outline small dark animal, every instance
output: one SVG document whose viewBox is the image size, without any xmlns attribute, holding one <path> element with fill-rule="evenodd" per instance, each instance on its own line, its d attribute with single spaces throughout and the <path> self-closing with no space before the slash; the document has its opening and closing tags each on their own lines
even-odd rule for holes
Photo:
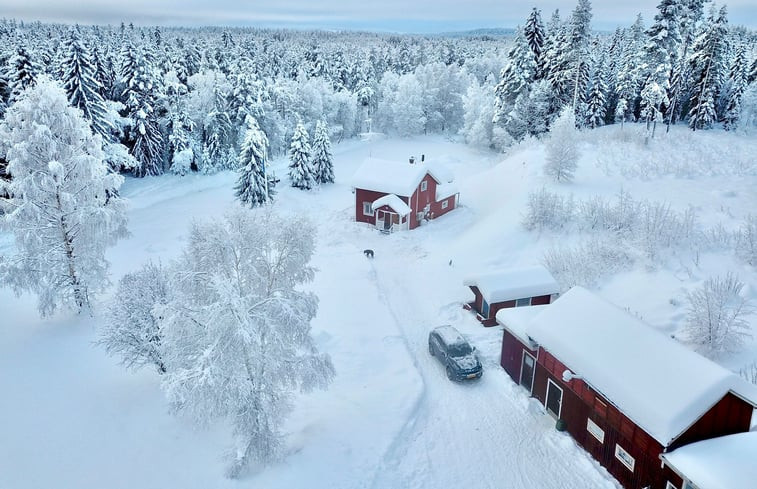
<svg viewBox="0 0 757 489">
<path fill-rule="evenodd" d="M 374 251 L 371 249 L 365 249 L 363 252 L 367 258 L 374 258 Z"/>
</svg>

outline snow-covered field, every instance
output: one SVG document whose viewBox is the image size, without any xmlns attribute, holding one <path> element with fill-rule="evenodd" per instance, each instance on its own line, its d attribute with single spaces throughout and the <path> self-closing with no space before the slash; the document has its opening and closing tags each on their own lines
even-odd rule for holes
<svg viewBox="0 0 757 489">
<path fill-rule="evenodd" d="M 555 430 L 553 419 L 498 367 L 500 330 L 483 328 L 459 306 L 470 297 L 462 277 L 493 267 L 537 264 L 546 249 L 581 237 L 526 231 L 521 224 L 528 193 L 543 187 L 581 199 L 616 195 L 622 188 L 636 198 L 667 202 L 678 211 L 693 205 L 703 224 L 733 227 L 757 209 L 757 176 L 753 168 L 757 142 L 724 133 L 690 133 L 682 128 L 645 146 L 635 140 L 637 128 L 628 125 L 623 133 L 616 127 L 589 132 L 574 184 L 555 185 L 542 176 L 544 152 L 539 143 L 524 144 L 505 157 L 436 137 L 347 142 L 334 147 L 337 183 L 309 193 L 286 187 L 285 159 L 273 162 L 282 178 L 276 206 L 283 213 L 305 213 L 318 224 L 319 240 L 313 263 L 319 270 L 311 286 L 320 298 L 319 312 L 312 327 L 320 349 L 331 354 L 338 375 L 329 390 L 301 396 L 287 425 L 289 453 L 282 463 L 254 471 L 237 482 L 223 478 L 224 454 L 230 441 L 227 427 L 220 424 L 198 432 L 187 419 L 169 417 L 157 374 L 151 371 L 127 372 L 96 345 L 98 316 L 110 298 L 102 297 L 94 318 L 65 315 L 39 320 L 33 296 L 16 297 L 0 288 L 0 488 L 162 488 L 255 487 L 390 488 L 471 487 L 611 489 L 618 485 L 566 435 Z M 236 175 L 224 173 L 212 176 L 164 177 L 128 180 L 121 193 L 131 200 L 129 228 L 133 235 L 109 251 L 113 282 L 149 259 L 168 261 L 180 252 L 191 220 L 215 218 L 236 205 L 232 188 Z M 444 164 L 458 177 L 462 207 L 418 229 L 386 236 L 354 221 L 350 177 L 366 156 L 403 160 L 420 154 Z M 677 248 L 661 263 L 638 262 L 628 270 L 599 281 L 595 289 L 606 298 L 629 309 L 663 331 L 675 333 L 685 312 L 685 294 L 710 276 L 733 270 L 746 285 L 746 296 L 757 301 L 757 273 L 724 251 L 702 252 Z M 427 354 L 427 331 L 440 324 L 452 324 L 466 334 L 480 351 L 485 370 L 482 380 L 471 384 L 449 383 L 441 366 Z M 722 170 L 711 172 L 684 167 L 669 154 L 703 154 Z M 757 359 L 757 343 L 751 341 L 743 353 L 718 359 L 733 370 Z M 0 235 L 0 252 L 12 246 L 9 237 Z M 374 260 L 365 259 L 362 249 L 374 249 Z"/>
</svg>

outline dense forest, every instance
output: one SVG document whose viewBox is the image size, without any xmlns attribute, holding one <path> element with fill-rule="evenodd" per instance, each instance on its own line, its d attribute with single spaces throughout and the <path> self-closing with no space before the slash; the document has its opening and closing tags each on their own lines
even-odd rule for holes
<svg viewBox="0 0 757 489">
<path fill-rule="evenodd" d="M 726 10 L 700 0 L 662 0 L 648 26 L 640 16 L 629 26 L 608 34 L 592 31 L 590 0 L 583 0 L 564 18 L 556 10 L 546 23 L 537 7 L 512 36 L 432 37 L 373 33 L 272 30 L 245 28 L 181 28 L 121 26 L 80 26 L 0 21 L 0 115 L 43 75 L 62 84 L 72 105 L 82 110 L 93 131 L 102 137 L 106 158 L 112 168 L 139 176 L 194 171 L 206 173 L 237 168 L 249 118 L 253 118 L 266 137 L 270 155 L 286 152 L 300 122 L 311 135 L 320 120 L 335 142 L 370 130 L 399 135 L 426 133 L 461 134 L 469 144 L 502 149 L 524 138 L 546 132 L 563 107 L 571 106 L 579 128 L 631 121 L 686 123 L 694 130 L 754 124 L 757 101 L 756 33 L 729 24 Z"/>
</svg>

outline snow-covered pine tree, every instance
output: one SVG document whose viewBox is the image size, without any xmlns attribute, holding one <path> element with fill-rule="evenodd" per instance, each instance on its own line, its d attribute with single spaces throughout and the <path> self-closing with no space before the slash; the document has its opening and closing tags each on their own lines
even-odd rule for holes
<svg viewBox="0 0 757 489">
<path fill-rule="evenodd" d="M 89 120 L 93 131 L 101 136 L 105 141 L 109 140 L 112 128 L 107 116 L 107 109 L 101 94 L 104 90 L 96 78 L 97 70 L 87 49 L 83 43 L 79 32 L 76 28 L 71 31 L 70 37 L 64 48 L 67 52 L 67 56 L 63 64 L 63 74 L 62 81 L 71 105 L 82 110 L 85 118 Z"/>
<path fill-rule="evenodd" d="M 654 23 L 646 32 L 648 40 L 644 46 L 644 67 L 646 83 L 655 83 L 667 90 L 670 86 L 670 80 L 671 72 L 677 61 L 681 42 L 679 27 L 681 12 L 680 0 L 661 0 L 657 7 L 658 11 L 654 18 Z"/>
<path fill-rule="evenodd" d="M 728 130 L 732 129 L 737 123 L 740 113 L 741 98 L 747 86 L 748 76 L 748 64 L 746 58 L 746 50 L 744 44 L 739 44 L 732 62 L 727 81 L 727 90 L 722 90 L 721 95 L 724 107 L 723 114 L 724 129 Z"/>
<path fill-rule="evenodd" d="M 595 73 L 595 78 L 592 85 L 587 103 L 588 114 L 587 125 L 592 128 L 595 128 L 604 124 L 606 107 L 606 96 L 607 88 L 600 70 L 600 72 Z"/>
<path fill-rule="evenodd" d="M 692 130 L 708 128 L 716 121 L 715 98 L 719 90 L 723 67 L 725 45 L 727 38 L 727 11 L 724 5 L 717 14 L 713 11 L 707 20 L 705 27 L 694 43 L 689 63 L 692 76 L 695 81 L 690 100 L 691 107 L 688 114 L 689 118 L 689 126 Z"/>
<path fill-rule="evenodd" d="M 302 291 L 301 286 L 313 279 L 315 271 L 309 264 L 314 249 L 315 231 L 312 225 L 300 218 L 283 219 L 267 212 L 240 210 L 219 221 L 193 224 L 187 247 L 175 266 L 171 286 L 174 295 L 165 307 L 158 308 L 167 373 L 163 377 L 163 386 L 173 411 L 190 414 L 201 426 L 221 418 L 231 423 L 236 441 L 228 476 L 238 478 L 251 463 L 269 463 L 281 456 L 285 443 L 281 427 L 292 410 L 296 392 L 326 388 L 335 374 L 329 356 L 318 352 L 310 331 L 310 322 L 317 312 L 317 298 L 311 293 Z"/>
<path fill-rule="evenodd" d="M 268 141 L 264 132 L 260 129 L 256 120 L 252 116 L 247 116 L 247 128 L 238 161 L 239 178 L 235 187 L 235 194 L 242 203 L 252 207 L 259 206 L 271 201 L 274 194 L 275 178 L 273 174 L 268 175 L 267 163 Z"/>
<path fill-rule="evenodd" d="M 534 75 L 536 71 L 536 65 L 531 51 L 521 29 L 517 28 L 513 43 L 508 53 L 508 61 L 505 67 L 501 70 L 499 83 L 495 86 L 495 105 L 493 123 L 502 127 L 506 126 L 516 100 L 523 93 L 527 93 L 530 84 L 534 79 Z"/>
<path fill-rule="evenodd" d="M 289 168 L 289 174 L 292 187 L 307 190 L 312 189 L 316 184 L 310 157 L 311 153 L 311 147 L 309 141 L 309 137 L 304 125 L 300 121 L 295 129 L 290 146 L 289 157 L 290 161 Z"/>
<path fill-rule="evenodd" d="M 542 55 L 545 39 L 545 33 L 541 18 L 541 11 L 534 6 L 527 20 L 523 32 L 525 38 L 532 53 L 536 68 L 534 74 L 534 79 L 538 80 L 543 77 L 542 68 L 543 66 Z"/>
<path fill-rule="evenodd" d="M 124 365 L 128 368 L 140 368 L 146 366 L 154 366 L 160 374 L 166 372 L 162 351 L 162 335 L 160 331 L 159 320 L 152 312 L 157 304 L 163 305 L 167 303 L 170 291 L 167 272 L 163 266 L 151 262 L 146 264 L 137 272 L 128 273 L 121 278 L 114 298 L 109 308 L 104 326 L 100 333 L 99 343 L 111 355 L 120 356 Z"/>
<path fill-rule="evenodd" d="M 578 132 L 575 125 L 575 116 L 571 107 L 565 107 L 550 128 L 550 135 L 545 144 L 546 150 L 546 163 L 544 169 L 545 173 L 559 182 L 571 182 L 576 169 L 579 155 L 578 144 Z"/>
<path fill-rule="evenodd" d="M 201 170 L 206 174 L 228 169 L 236 169 L 236 158 L 234 152 L 234 138 L 231 118 L 230 117 L 227 97 L 218 87 L 214 85 L 214 103 L 213 108 L 206 118 L 205 127 L 205 139 L 203 149 L 203 160 Z"/>
<path fill-rule="evenodd" d="M 589 48 L 591 36 L 591 26 L 592 12 L 590 0 L 578 0 L 578 4 L 573 11 L 569 23 L 569 39 L 570 43 L 569 68 L 572 72 L 572 96 L 574 112 L 577 114 L 580 106 L 586 102 L 586 91 L 589 79 L 589 69 L 590 53 Z"/>
<path fill-rule="evenodd" d="M 668 105 L 669 101 L 667 97 L 666 90 L 654 81 L 649 81 L 645 86 L 641 93 L 641 105 L 642 111 L 641 116 L 646 122 L 648 132 L 651 125 L 651 137 L 654 138 L 657 122 L 661 122 L 662 118 L 662 114 L 661 107 Z"/>
<path fill-rule="evenodd" d="M 615 116 L 622 124 L 630 117 L 632 121 L 635 116 L 641 86 L 639 68 L 642 64 L 642 49 L 645 38 L 642 18 L 639 14 L 626 35 L 625 44 L 618 69 L 615 91 L 618 99 L 618 104 L 622 111 L 616 107 Z"/>
<path fill-rule="evenodd" d="M 14 56 L 10 57 L 7 68 L 7 78 L 11 92 L 10 100 L 13 101 L 17 99 L 23 91 L 35 84 L 37 78 L 40 74 L 42 70 L 24 45 L 19 45 Z"/>
<path fill-rule="evenodd" d="M 12 177 L 9 181 L 0 180 L 0 194 L 9 196 L 0 199 L 0 226 L 15 234 L 17 254 L 0 261 L 0 275 L 2 282 L 18 292 L 30 291 L 38 295 L 38 308 L 42 315 L 52 314 L 60 305 L 80 311 L 88 307 L 91 296 L 103 290 L 108 284 L 108 263 L 105 259 L 105 249 L 127 234 L 124 202 L 117 194 L 123 178 L 111 172 L 103 161 L 102 142 L 99 135 L 94 135 L 79 110 L 70 106 L 64 91 L 58 84 L 43 76 L 10 107 L 0 128 L 0 157 L 8 161 L 7 173 Z"/>
<path fill-rule="evenodd" d="M 325 121 L 319 120 L 316 125 L 312 147 L 312 165 L 315 179 L 319 184 L 330 183 L 334 183 L 335 179 L 333 164 L 333 158 L 331 152 L 331 143 L 328 131 L 328 127 Z"/>
</svg>

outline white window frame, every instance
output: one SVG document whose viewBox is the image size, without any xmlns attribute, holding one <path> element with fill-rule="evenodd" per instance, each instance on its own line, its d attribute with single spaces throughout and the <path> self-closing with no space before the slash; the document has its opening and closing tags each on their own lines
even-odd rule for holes
<svg viewBox="0 0 757 489">
<path fill-rule="evenodd" d="M 550 378 L 548 378 L 547 389 L 546 388 L 544 408 L 549 414 L 550 412 L 547 406 L 548 406 L 550 388 L 549 387 L 550 383 L 554 385 L 560 392 L 560 396 L 559 411 L 557 414 L 557 419 L 561 419 L 561 413 L 563 405 L 562 401 L 564 396 L 564 391 L 562 387 Z"/>
<path fill-rule="evenodd" d="M 427 186 L 428 182 L 425 180 L 424 179 L 421 183 L 421 192 L 425 192 L 427 190 Z"/>
<path fill-rule="evenodd" d="M 530 298 L 526 298 L 516 299 L 516 302 L 515 307 L 522 307 L 531 306 L 531 304 L 532 298 L 528 297 Z M 521 301 L 527 301 L 527 303 L 521 303 Z"/>
<path fill-rule="evenodd" d="M 678 489 L 678 487 L 677 487 L 669 481 L 666 482 L 666 488 L 664 489 Z"/>
<path fill-rule="evenodd" d="M 623 448 L 618 444 L 616 444 L 615 451 L 615 457 L 628 469 L 633 472 L 635 464 L 635 458 L 630 455 L 630 453 Z M 626 458 L 631 460 L 626 460 Z"/>
<path fill-rule="evenodd" d="M 449 203 L 448 200 L 444 200 L 441 205 L 441 209 L 447 209 L 449 207 Z"/>
<path fill-rule="evenodd" d="M 366 216 L 374 216 L 374 213 L 372 207 L 372 203 L 367 201 L 362 203 L 363 205 L 363 215 Z M 369 211 L 367 213 L 366 209 L 367 210 Z"/>
<path fill-rule="evenodd" d="M 599 427 L 594 421 L 587 417 L 587 431 L 596 439 L 601 443 L 604 443 L 604 438 L 605 434 L 604 430 Z"/>
</svg>

